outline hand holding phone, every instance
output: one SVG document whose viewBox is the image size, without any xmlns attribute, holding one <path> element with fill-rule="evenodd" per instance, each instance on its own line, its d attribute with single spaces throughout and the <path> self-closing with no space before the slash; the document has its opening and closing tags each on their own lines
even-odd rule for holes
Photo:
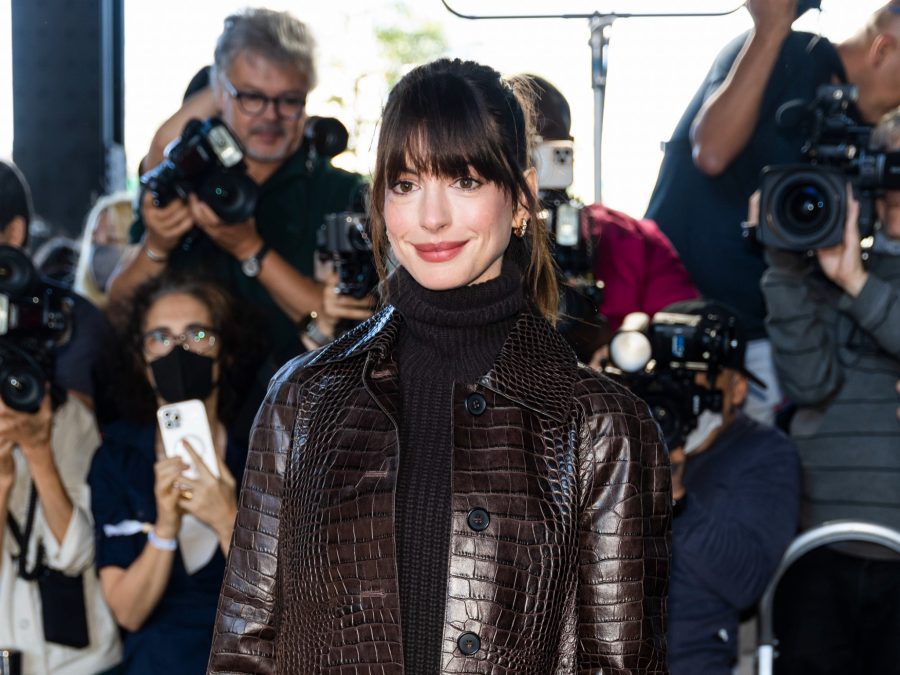
<svg viewBox="0 0 900 675">
<path fill-rule="evenodd" d="M 158 409 L 157 416 L 164 450 L 167 457 L 177 457 L 190 467 L 182 473 L 187 479 L 196 480 L 199 476 L 194 460 L 185 446 L 184 440 L 188 442 L 195 453 L 215 477 L 219 478 L 219 468 L 206 411 L 203 402 L 197 399 L 164 405 Z"/>
</svg>

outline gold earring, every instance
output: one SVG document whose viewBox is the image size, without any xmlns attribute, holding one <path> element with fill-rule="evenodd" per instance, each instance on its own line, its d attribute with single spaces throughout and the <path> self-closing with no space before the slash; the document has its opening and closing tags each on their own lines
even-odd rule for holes
<svg viewBox="0 0 900 675">
<path fill-rule="evenodd" d="M 519 238 L 524 237 L 530 222 L 530 218 L 524 217 L 520 223 L 514 223 L 512 228 L 515 235 Z"/>
</svg>

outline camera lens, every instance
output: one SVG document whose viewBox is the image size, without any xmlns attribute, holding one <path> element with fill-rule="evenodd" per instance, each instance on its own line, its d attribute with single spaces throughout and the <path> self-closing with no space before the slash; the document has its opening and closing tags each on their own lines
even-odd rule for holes
<svg viewBox="0 0 900 675">
<path fill-rule="evenodd" d="M 19 295 L 31 288 L 37 280 L 37 274 L 32 264 L 26 255 L 19 250 L 8 246 L 0 246 L 0 293 Z"/>
<path fill-rule="evenodd" d="M 354 224 L 348 228 L 348 239 L 350 244 L 355 251 L 366 252 L 371 251 L 371 244 L 366 234 L 359 224 Z"/>
<path fill-rule="evenodd" d="M 787 250 L 808 251 L 838 244 L 842 241 L 846 207 L 847 177 L 839 168 L 817 165 L 786 165 L 764 169 L 760 197 L 760 228 L 758 233 L 759 241 L 765 245 Z"/>
<path fill-rule="evenodd" d="M 790 188 L 786 193 L 784 199 L 784 207 L 789 220 L 796 228 L 808 231 L 818 229 L 829 217 L 828 201 L 826 197 L 817 185 L 806 183 L 802 183 Z"/>
<path fill-rule="evenodd" d="M 197 193 L 199 198 L 208 204 L 219 217 L 226 223 L 235 223 L 242 222 L 254 214 L 258 192 L 257 185 L 245 174 L 234 172 L 213 171 L 204 181 Z"/>
<path fill-rule="evenodd" d="M 5 403 L 14 410 L 31 413 L 36 412 L 40 407 L 43 396 L 43 381 L 40 373 L 23 370 L 8 372 L 0 385 L 0 395 Z"/>
</svg>

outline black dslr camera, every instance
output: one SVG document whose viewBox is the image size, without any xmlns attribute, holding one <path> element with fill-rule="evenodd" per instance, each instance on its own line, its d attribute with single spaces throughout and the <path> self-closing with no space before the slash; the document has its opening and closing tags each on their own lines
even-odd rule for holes
<svg viewBox="0 0 900 675">
<path fill-rule="evenodd" d="M 851 85 L 822 85 L 813 102 L 793 101 L 785 104 L 777 111 L 780 126 L 805 126 L 808 138 L 802 150 L 811 163 L 764 167 L 761 176 L 759 215 L 756 238 L 763 245 L 786 250 L 805 251 L 835 246 L 842 242 L 847 209 L 847 183 L 851 185 L 860 206 L 858 222 L 862 238 L 871 235 L 875 219 L 874 204 L 876 197 L 885 190 L 900 189 L 900 152 L 887 152 L 869 147 L 873 127 L 857 123 L 847 112 L 857 97 L 857 89 Z"/>
<path fill-rule="evenodd" d="M 657 312 L 652 319 L 643 313 L 629 314 L 610 342 L 610 361 L 604 368 L 604 372 L 621 381 L 630 390 L 647 403 L 653 416 L 659 424 L 669 448 L 674 449 L 683 445 L 687 436 L 696 426 L 697 419 L 704 410 L 721 411 L 723 401 L 722 392 L 714 387 L 721 368 L 726 367 L 742 369 L 744 346 L 733 316 L 724 317 L 712 311 L 701 315 Z M 696 384 L 694 379 L 697 372 L 706 373 L 709 387 Z"/>
<path fill-rule="evenodd" d="M 553 257 L 561 276 L 560 299 L 557 328 L 583 362 L 589 362 L 594 352 L 609 341 L 609 331 L 606 322 L 598 312 L 603 300 L 603 284 L 594 277 L 594 244 L 582 222 L 582 204 L 570 198 L 565 189 L 542 189 L 539 193 L 543 213 L 553 245 Z"/>
<path fill-rule="evenodd" d="M 65 290 L 42 281 L 28 257 L 18 249 L 0 244 L 0 397 L 6 405 L 15 410 L 32 414 L 38 410 L 44 397 L 47 382 L 52 380 L 55 350 L 70 338 L 73 300 Z"/>
<path fill-rule="evenodd" d="M 186 199 L 192 191 L 226 223 L 244 222 L 254 214 L 258 195 L 258 186 L 246 173 L 243 148 L 235 136 L 221 120 L 215 117 L 204 121 L 193 119 L 187 123 L 180 138 L 175 140 L 166 150 L 166 159 L 141 177 L 140 184 L 153 195 L 157 205 L 164 206 L 177 198 Z"/>
<path fill-rule="evenodd" d="M 321 260 L 332 262 L 339 279 L 337 289 L 338 293 L 361 299 L 372 292 L 378 283 L 371 242 L 368 234 L 367 191 L 363 186 L 354 195 L 346 211 L 326 214 L 317 234 L 317 249 Z M 332 158 L 347 149 L 349 135 L 344 125 L 338 119 L 322 117 L 310 117 L 304 131 L 304 142 L 308 147 L 308 162 L 312 162 L 317 157 Z"/>
<path fill-rule="evenodd" d="M 372 246 L 366 230 L 368 221 L 365 212 L 347 211 L 338 213 L 326 214 L 324 223 L 318 233 L 318 246 L 320 257 L 324 260 L 332 260 L 339 279 L 337 292 L 360 299 L 372 292 L 377 284 L 378 279 L 373 257 Z"/>
</svg>

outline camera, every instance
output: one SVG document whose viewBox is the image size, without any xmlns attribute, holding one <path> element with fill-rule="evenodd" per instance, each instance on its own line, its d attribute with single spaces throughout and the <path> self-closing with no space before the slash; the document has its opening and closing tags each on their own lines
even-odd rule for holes
<svg viewBox="0 0 900 675">
<path fill-rule="evenodd" d="M 687 436 L 696 426 L 697 419 L 704 410 L 722 411 L 723 393 L 714 386 L 722 367 L 743 370 L 744 344 L 734 316 L 710 310 L 699 315 L 659 312 L 652 317 L 642 313 L 629 314 L 610 342 L 609 362 L 604 368 L 604 372 L 621 381 L 630 390 L 647 403 L 651 413 L 658 423 L 670 449 L 682 446 Z M 695 381 L 696 373 L 705 373 L 709 386 L 698 385 Z"/>
<path fill-rule="evenodd" d="M 28 257 L 18 249 L 0 244 L 0 397 L 7 406 L 18 411 L 32 413 L 38 410 L 44 397 L 47 382 L 52 380 L 55 349 L 67 342 L 71 333 L 73 299 L 64 289 L 42 281 Z"/>
<path fill-rule="evenodd" d="M 246 173 L 243 148 L 235 136 L 220 119 L 214 117 L 204 121 L 193 119 L 187 123 L 181 135 L 166 150 L 166 159 L 141 177 L 140 184 L 152 194 L 158 206 L 165 206 L 177 198 L 186 199 L 192 191 L 226 223 L 244 222 L 254 214 L 258 195 L 258 186 Z"/>
<path fill-rule="evenodd" d="M 553 243 L 552 251 L 554 260 L 562 278 L 557 328 L 583 362 L 590 362 L 595 351 L 608 342 L 609 336 L 608 326 L 598 311 L 603 301 L 603 284 L 593 277 L 594 250 L 593 243 L 582 220 L 582 205 L 569 197 L 564 189 L 542 189 L 538 195 L 543 209 L 542 216 L 546 223 Z"/>
<path fill-rule="evenodd" d="M 323 224 L 318 232 L 318 251 L 321 259 L 332 261 L 339 280 L 337 288 L 338 293 L 351 296 L 360 299 L 372 292 L 378 281 L 373 255 L 371 242 L 367 233 L 367 218 L 365 212 L 355 211 L 325 214 Z"/>
<path fill-rule="evenodd" d="M 304 128 L 302 146 L 306 151 L 306 166 L 308 171 L 312 171 L 316 160 L 319 157 L 330 159 L 345 151 L 348 147 L 349 133 L 344 124 L 335 118 L 329 117 L 312 116 L 307 119 Z"/>
<path fill-rule="evenodd" d="M 862 238 L 872 234 L 875 219 L 874 204 L 876 197 L 885 190 L 900 189 L 900 153 L 870 148 L 871 126 L 858 124 L 848 113 L 857 96 L 856 87 L 849 85 L 822 85 L 813 102 L 793 101 L 784 104 L 778 111 L 779 126 L 804 126 L 807 130 L 807 140 L 802 150 L 810 163 L 768 166 L 761 172 L 759 223 L 755 228 L 757 241 L 766 246 L 801 252 L 842 244 L 847 211 L 847 187 L 848 181 L 860 205 L 859 226 Z"/>
</svg>

